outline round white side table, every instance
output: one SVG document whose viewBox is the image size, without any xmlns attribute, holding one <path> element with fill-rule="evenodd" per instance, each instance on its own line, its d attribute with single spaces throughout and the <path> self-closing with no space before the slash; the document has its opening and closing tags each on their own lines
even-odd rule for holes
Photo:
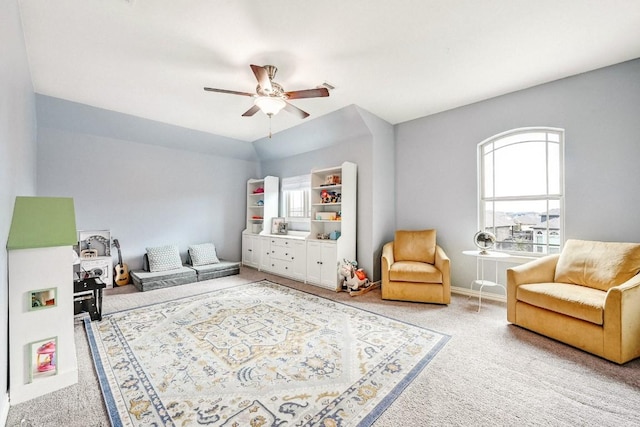
<svg viewBox="0 0 640 427">
<path fill-rule="evenodd" d="M 484 287 L 500 287 L 506 292 L 506 287 L 498 282 L 498 263 L 501 259 L 508 258 L 510 255 L 500 252 L 495 252 L 472 250 L 466 250 L 462 252 L 465 255 L 476 257 L 476 279 L 471 282 L 470 289 L 473 291 L 474 284 L 479 286 L 479 297 L 478 312 L 481 310 L 482 292 Z M 486 280 L 484 276 L 484 265 L 485 261 L 495 261 L 495 281 Z"/>
</svg>

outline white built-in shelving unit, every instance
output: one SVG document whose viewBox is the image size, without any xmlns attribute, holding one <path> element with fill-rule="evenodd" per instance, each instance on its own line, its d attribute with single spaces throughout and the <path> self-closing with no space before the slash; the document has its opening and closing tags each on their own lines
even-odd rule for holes
<svg viewBox="0 0 640 427">
<path fill-rule="evenodd" d="M 286 235 L 271 235 L 271 218 L 278 217 L 278 178 L 269 177 L 259 180 L 249 180 L 247 187 L 247 229 L 243 232 L 242 247 L 243 252 L 242 261 L 243 265 L 294 279 L 336 291 L 341 290 L 338 267 L 343 259 L 354 261 L 356 256 L 356 225 L 357 165 L 350 162 L 346 162 L 339 166 L 311 171 L 311 216 L 309 232 L 290 232 Z M 254 193 L 258 187 L 264 188 L 264 193 Z M 258 200 L 263 200 L 262 206 L 258 206 Z"/>
<path fill-rule="evenodd" d="M 309 235 L 307 242 L 307 281 L 314 284 L 331 289 L 338 289 L 339 281 L 337 272 L 340 262 L 344 259 L 352 261 L 356 259 L 356 249 L 357 165 L 350 162 L 345 162 L 340 166 L 313 170 L 311 174 L 311 205 L 312 215 Z"/>
<path fill-rule="evenodd" d="M 278 217 L 279 183 L 279 177 L 268 176 L 263 179 L 249 179 L 247 183 L 247 199 L 246 204 L 247 208 L 246 217 L 246 226 L 245 233 L 254 234 L 259 234 L 263 232 L 268 232 L 272 217 Z"/>
</svg>

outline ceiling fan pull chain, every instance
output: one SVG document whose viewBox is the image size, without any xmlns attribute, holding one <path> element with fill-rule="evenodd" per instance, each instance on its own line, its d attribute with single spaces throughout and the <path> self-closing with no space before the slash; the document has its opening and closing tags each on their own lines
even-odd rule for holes
<svg viewBox="0 0 640 427">
<path fill-rule="evenodd" d="M 272 116 L 274 115 L 270 114 L 268 115 L 269 117 L 269 137 L 271 140 L 272 136 L 272 131 L 271 124 Z"/>
</svg>

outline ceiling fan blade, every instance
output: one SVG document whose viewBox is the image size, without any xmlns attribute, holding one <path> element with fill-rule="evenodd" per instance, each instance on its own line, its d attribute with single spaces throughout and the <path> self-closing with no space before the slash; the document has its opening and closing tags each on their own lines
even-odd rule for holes
<svg viewBox="0 0 640 427">
<path fill-rule="evenodd" d="M 250 66 L 256 78 L 261 89 L 266 93 L 271 93 L 273 90 L 271 83 L 268 72 L 264 67 L 251 64 Z"/>
<path fill-rule="evenodd" d="M 303 119 L 309 116 L 309 113 L 308 113 L 293 105 L 287 102 L 284 108 L 284 109 L 290 113 L 291 113 L 298 116 L 302 119 Z"/>
<path fill-rule="evenodd" d="M 256 112 L 260 111 L 260 109 L 257 105 L 253 105 L 251 108 L 241 115 L 244 117 L 248 117 L 253 116 Z"/>
<path fill-rule="evenodd" d="M 317 88 L 313 89 L 301 90 L 297 91 L 285 92 L 285 95 L 290 99 L 310 98 L 319 97 L 329 97 L 329 92 L 327 88 Z"/>
<path fill-rule="evenodd" d="M 207 91 L 223 93 L 230 94 L 246 96 L 254 97 L 256 95 L 251 93 L 228 90 L 205 87 L 204 86 L 204 90 Z"/>
</svg>

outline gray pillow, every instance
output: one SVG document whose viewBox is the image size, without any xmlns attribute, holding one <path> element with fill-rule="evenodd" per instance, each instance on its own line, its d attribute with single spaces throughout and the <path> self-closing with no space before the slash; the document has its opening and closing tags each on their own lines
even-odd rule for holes
<svg viewBox="0 0 640 427">
<path fill-rule="evenodd" d="M 213 264 L 220 262 L 217 256 L 216 251 L 215 245 L 211 243 L 202 244 L 189 246 L 189 254 L 191 258 L 192 264 L 194 266 Z"/>
<path fill-rule="evenodd" d="M 182 268 L 182 263 L 177 246 L 173 245 L 166 245 L 168 246 L 152 247 L 146 248 L 149 264 L 149 268 L 150 272 L 157 272 Z"/>
</svg>

